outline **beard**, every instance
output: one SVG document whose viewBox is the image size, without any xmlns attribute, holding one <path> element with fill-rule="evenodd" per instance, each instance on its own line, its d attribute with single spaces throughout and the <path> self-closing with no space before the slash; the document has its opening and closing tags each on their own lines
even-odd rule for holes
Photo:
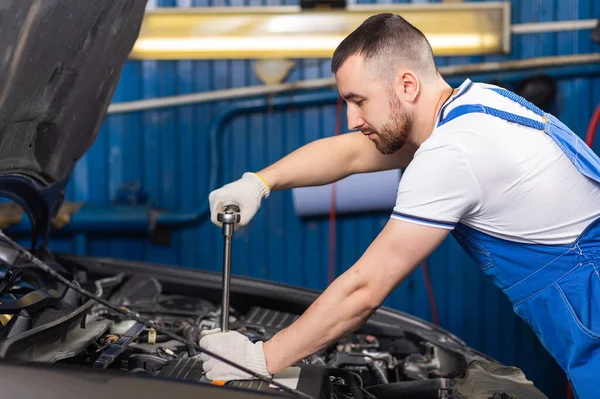
<svg viewBox="0 0 600 399">
<path fill-rule="evenodd" d="M 365 134 L 375 134 L 377 138 L 374 143 L 378 151 L 384 155 L 391 154 L 401 149 L 405 144 L 409 133 L 412 128 L 413 118 L 405 112 L 402 112 L 402 106 L 394 93 L 390 97 L 391 113 L 390 117 L 385 123 L 379 131 L 369 127 L 360 130 Z"/>
</svg>

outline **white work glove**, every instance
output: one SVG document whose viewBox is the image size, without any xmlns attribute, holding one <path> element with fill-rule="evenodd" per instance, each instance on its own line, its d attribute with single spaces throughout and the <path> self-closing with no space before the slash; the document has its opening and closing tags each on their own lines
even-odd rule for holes
<svg viewBox="0 0 600 399">
<path fill-rule="evenodd" d="M 246 368 L 264 377 L 271 378 L 269 374 L 263 349 L 263 342 L 252 343 L 247 337 L 235 331 L 229 331 L 221 334 L 220 329 L 202 331 L 199 343 L 200 347 Z M 248 380 L 257 378 L 241 370 L 218 360 L 202 352 L 200 358 L 203 362 L 203 369 L 207 378 L 212 381 Z"/>
<path fill-rule="evenodd" d="M 235 230 L 245 226 L 250 222 L 257 212 L 263 199 L 269 196 L 270 190 L 260 177 L 254 173 L 245 172 L 240 179 L 211 192 L 209 195 L 209 199 L 211 215 L 211 221 L 217 226 L 222 227 L 222 223 L 218 222 L 217 217 L 218 213 L 223 213 L 226 205 L 237 205 L 240 209 L 240 222 L 235 225 Z"/>
</svg>

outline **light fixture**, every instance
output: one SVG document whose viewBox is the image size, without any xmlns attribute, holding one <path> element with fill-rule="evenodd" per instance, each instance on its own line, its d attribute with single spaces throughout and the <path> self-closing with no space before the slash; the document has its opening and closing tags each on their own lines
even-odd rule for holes
<svg viewBox="0 0 600 399">
<path fill-rule="evenodd" d="M 265 84 L 279 84 L 284 81 L 295 64 L 291 60 L 277 59 L 260 59 L 255 61 L 253 67 L 255 73 L 260 80 Z"/>
<path fill-rule="evenodd" d="M 350 5 L 345 9 L 315 10 L 302 10 L 293 6 L 269 7 L 217 7 L 173 9 L 159 8 L 147 11 L 140 34 L 131 54 L 132 59 L 262 59 L 285 58 L 330 58 L 339 43 L 368 17 L 379 13 L 390 12 L 399 14 L 418 28 L 427 36 L 437 56 L 463 55 L 478 55 L 510 52 L 510 2 L 467 2 L 460 3 Z"/>
</svg>

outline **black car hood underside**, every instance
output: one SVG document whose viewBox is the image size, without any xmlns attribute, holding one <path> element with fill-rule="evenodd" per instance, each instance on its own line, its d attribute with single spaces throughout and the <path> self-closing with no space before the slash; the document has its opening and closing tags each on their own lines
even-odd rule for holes
<svg viewBox="0 0 600 399">
<path fill-rule="evenodd" d="M 1 0 L 0 5 L 0 194 L 13 200 L 23 207 L 32 222 L 33 241 L 48 231 L 50 224 L 64 198 L 65 187 L 76 163 L 94 143 L 120 78 L 121 70 L 138 36 L 147 0 Z"/>
</svg>

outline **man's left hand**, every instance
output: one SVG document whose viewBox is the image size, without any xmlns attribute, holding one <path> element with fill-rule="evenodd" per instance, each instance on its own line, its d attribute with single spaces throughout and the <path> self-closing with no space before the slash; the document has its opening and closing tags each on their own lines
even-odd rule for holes
<svg viewBox="0 0 600 399">
<path fill-rule="evenodd" d="M 235 331 L 231 331 L 223 333 L 218 329 L 203 331 L 199 343 L 200 347 L 246 368 L 260 375 L 270 378 L 263 349 L 263 342 L 252 343 L 247 337 Z M 212 381 L 217 380 L 223 381 L 255 379 L 255 377 L 206 354 L 202 353 L 200 357 L 203 362 L 203 368 L 206 374 L 206 378 Z"/>
</svg>

